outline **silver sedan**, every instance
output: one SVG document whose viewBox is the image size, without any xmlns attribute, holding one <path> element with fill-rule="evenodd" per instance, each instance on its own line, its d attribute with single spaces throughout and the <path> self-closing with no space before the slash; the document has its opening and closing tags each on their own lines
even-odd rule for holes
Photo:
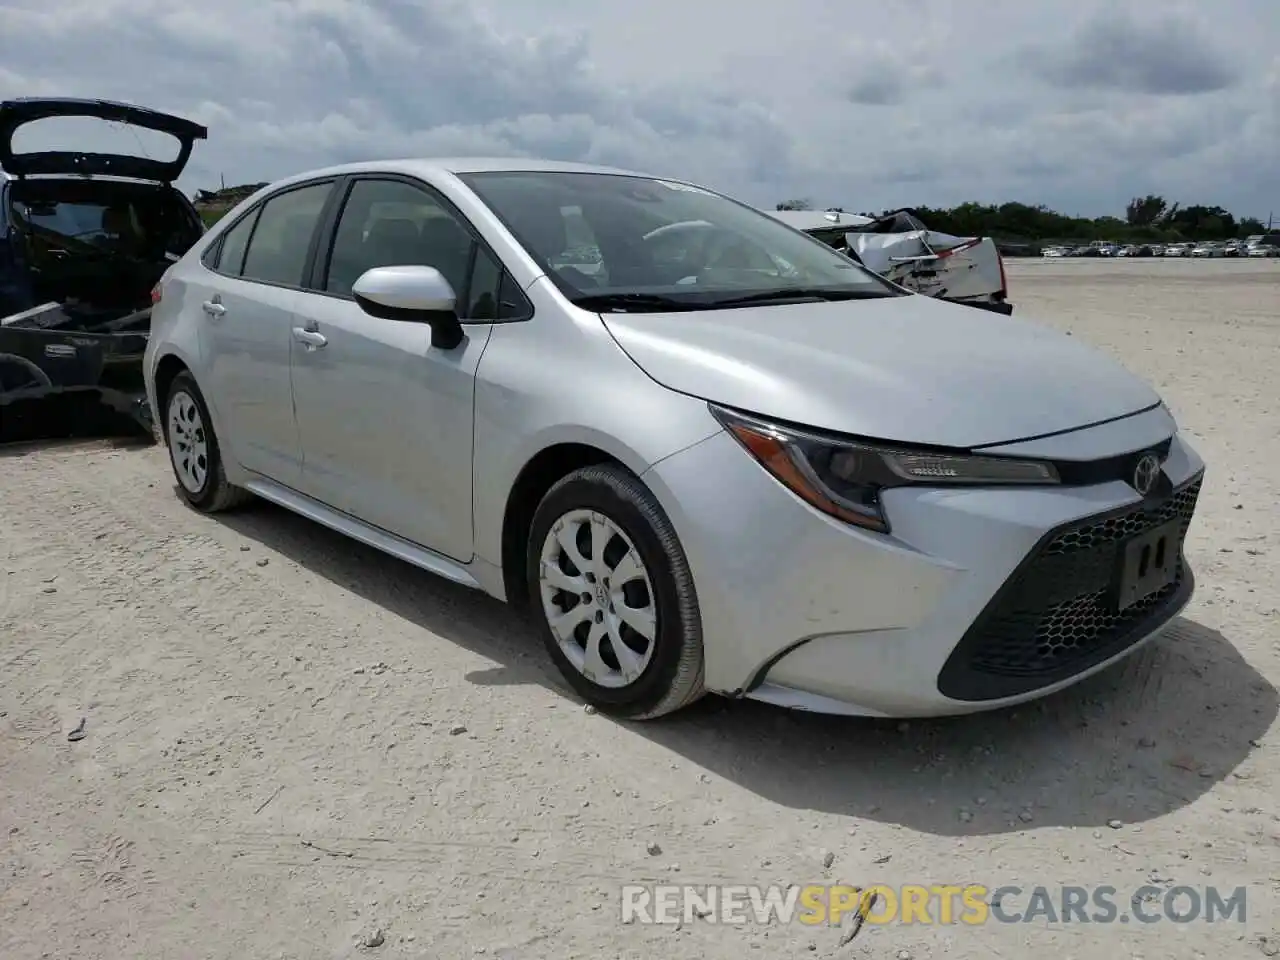
<svg viewBox="0 0 1280 960">
<path fill-rule="evenodd" d="M 900 717 L 960 713 L 1016 703 L 1059 689 L 1125 656 L 1162 629 L 1189 600 L 1194 582 L 1182 550 L 1204 467 L 1151 387 L 1085 344 L 1028 322 L 913 295 L 777 220 L 696 184 L 602 168 L 552 162 L 437 160 L 367 163 L 310 172 L 266 187 L 228 215 L 158 284 L 146 364 L 148 396 L 164 432 L 181 495 L 196 509 L 215 512 L 259 496 L 437 574 L 530 610 L 554 663 L 586 702 L 623 717 L 656 718 L 711 692 L 811 710 Z"/>
</svg>

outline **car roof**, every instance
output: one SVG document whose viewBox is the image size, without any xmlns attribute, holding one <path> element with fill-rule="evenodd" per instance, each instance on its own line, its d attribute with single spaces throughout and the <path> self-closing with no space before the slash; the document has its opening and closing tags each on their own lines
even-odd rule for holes
<svg viewBox="0 0 1280 960">
<path fill-rule="evenodd" d="M 697 186 L 681 179 L 607 166 L 576 162 L 514 157 L 421 157 L 363 161 L 312 169 L 268 182 L 252 194 L 242 199 L 237 207 L 248 208 L 267 196 L 295 185 L 318 179 L 364 174 L 403 174 L 437 185 L 451 177 L 473 173 L 506 172 L 516 173 L 545 172 L 584 173 L 640 177 Z M 224 217 L 219 222 L 219 226 L 233 221 Z"/>
<path fill-rule="evenodd" d="M 293 182 L 321 177 L 365 173 L 401 173 L 429 180 L 444 176 L 488 172 L 547 172 L 588 173 L 656 178 L 652 175 L 630 170 L 583 163 L 525 158 L 473 157 L 455 157 L 451 158 L 407 158 L 357 162 L 316 169 L 275 181 L 268 187 L 273 188 Z"/>
</svg>

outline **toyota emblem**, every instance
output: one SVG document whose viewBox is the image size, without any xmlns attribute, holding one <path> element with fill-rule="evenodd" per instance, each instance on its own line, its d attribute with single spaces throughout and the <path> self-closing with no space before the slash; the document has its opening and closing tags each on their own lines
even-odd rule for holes
<svg viewBox="0 0 1280 960">
<path fill-rule="evenodd" d="M 1156 456 L 1147 453 L 1139 459 L 1135 467 L 1132 480 L 1132 485 L 1137 492 L 1144 496 L 1150 493 L 1155 485 L 1160 469 L 1160 463 Z"/>
</svg>

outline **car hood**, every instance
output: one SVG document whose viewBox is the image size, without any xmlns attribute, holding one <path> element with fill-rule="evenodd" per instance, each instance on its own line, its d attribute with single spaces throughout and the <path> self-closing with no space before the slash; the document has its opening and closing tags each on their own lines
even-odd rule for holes
<svg viewBox="0 0 1280 960">
<path fill-rule="evenodd" d="M 673 390 L 774 419 L 873 439 L 959 448 L 1001 444 L 1074 429 L 1136 413 L 1161 402 L 1152 388 L 1113 360 L 1064 334 L 1021 320 L 915 295 L 872 300 L 779 305 L 679 313 L 605 313 L 602 320 L 626 354 L 655 381 Z"/>
<path fill-rule="evenodd" d="M 71 98 L 20 98 L 0 103 L 0 169 L 15 176 L 40 175 L 103 175 L 171 183 L 180 176 L 192 152 L 194 141 L 207 139 L 207 128 L 185 119 L 135 105 L 111 101 Z M 179 141 L 178 157 L 167 161 L 135 156 L 71 151 L 15 152 L 13 142 L 16 131 L 26 124 L 57 117 L 86 117 L 121 123 L 153 130 L 173 136 Z"/>
</svg>

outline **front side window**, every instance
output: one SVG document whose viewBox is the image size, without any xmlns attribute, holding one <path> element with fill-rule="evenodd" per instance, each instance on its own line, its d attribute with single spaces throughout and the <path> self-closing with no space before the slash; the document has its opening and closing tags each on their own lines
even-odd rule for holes
<svg viewBox="0 0 1280 960">
<path fill-rule="evenodd" d="M 532 307 L 509 273 L 504 269 L 494 255 L 482 246 L 477 248 L 468 289 L 468 303 L 464 317 L 469 320 L 494 322 L 525 319 L 532 315 Z"/>
<path fill-rule="evenodd" d="M 851 259 L 762 213 L 705 189 L 651 178 L 610 174 L 538 171 L 465 173 L 461 178 L 511 231 L 537 263 L 570 299 L 588 308 L 630 310 L 684 310 L 813 299 L 857 299 L 901 296 L 902 292 Z"/>
<path fill-rule="evenodd" d="M 332 187 L 332 183 L 320 183 L 289 190 L 266 200 L 258 217 L 244 259 L 241 275 L 243 279 L 301 287 L 311 241 Z"/>
<path fill-rule="evenodd" d="M 324 284 L 326 292 L 348 295 L 357 279 L 367 270 L 384 266 L 430 266 L 438 269 L 461 299 L 465 292 L 472 237 L 451 211 L 429 193 L 402 180 L 359 180 L 353 185 L 344 205 L 335 234 Z"/>
</svg>

